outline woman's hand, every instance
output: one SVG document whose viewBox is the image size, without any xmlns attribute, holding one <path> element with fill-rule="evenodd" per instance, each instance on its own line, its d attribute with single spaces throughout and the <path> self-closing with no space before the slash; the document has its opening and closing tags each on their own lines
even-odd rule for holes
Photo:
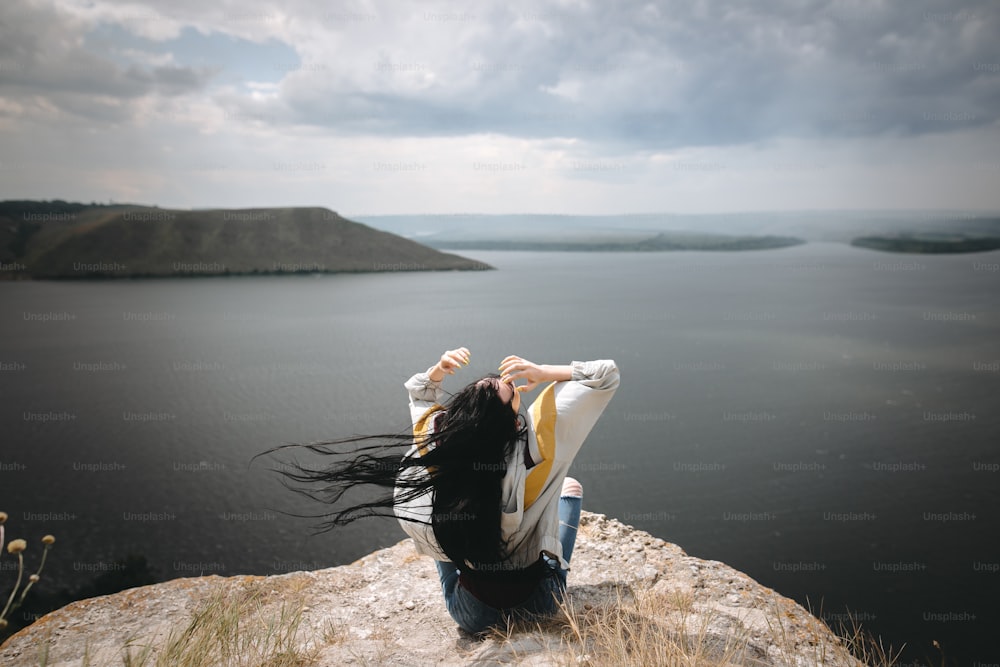
<svg viewBox="0 0 1000 667">
<path fill-rule="evenodd" d="M 443 378 L 445 374 L 452 375 L 463 365 L 468 365 L 471 353 L 466 347 L 461 347 L 456 349 L 447 351 L 443 353 L 440 359 L 428 372 L 429 378 L 434 382 L 440 382 Z"/>
<path fill-rule="evenodd" d="M 533 390 L 539 383 L 549 381 L 561 381 L 570 380 L 572 376 L 572 366 L 539 365 L 517 356 L 512 355 L 505 358 L 499 366 L 502 381 L 512 383 L 518 392 L 525 392 Z M 519 386 L 513 383 L 519 379 L 527 379 L 527 384 Z"/>
</svg>

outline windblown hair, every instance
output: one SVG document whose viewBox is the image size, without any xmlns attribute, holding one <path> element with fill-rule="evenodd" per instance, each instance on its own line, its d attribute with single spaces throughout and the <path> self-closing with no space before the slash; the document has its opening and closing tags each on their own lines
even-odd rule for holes
<svg viewBox="0 0 1000 667">
<path fill-rule="evenodd" d="M 499 397 L 496 381 L 477 381 L 467 385 L 427 418 L 434 425 L 417 439 L 411 430 L 392 434 L 367 435 L 307 444 L 294 443 L 271 449 L 254 457 L 272 454 L 295 447 L 333 458 L 329 465 L 317 468 L 295 462 L 281 464 L 277 469 L 287 487 L 317 501 L 340 508 L 306 516 L 323 519 L 318 528 L 320 532 L 370 516 L 395 516 L 392 509 L 431 492 L 432 496 L 431 526 L 442 551 L 456 564 L 470 563 L 477 567 L 500 563 L 509 557 L 500 526 L 502 483 L 509 461 L 527 435 L 526 420 Z M 352 487 L 373 486 L 383 491 L 376 499 L 342 504 L 343 497 Z M 407 457 L 406 450 L 416 443 L 419 454 Z M 353 445 L 353 451 L 338 451 L 344 445 Z M 402 519 L 426 523 L 403 515 Z M 494 373 L 483 378 L 499 378 Z"/>
</svg>

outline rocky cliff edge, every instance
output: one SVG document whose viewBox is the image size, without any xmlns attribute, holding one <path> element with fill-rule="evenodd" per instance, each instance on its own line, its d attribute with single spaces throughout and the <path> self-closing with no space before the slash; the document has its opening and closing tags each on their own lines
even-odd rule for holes
<svg viewBox="0 0 1000 667">
<path fill-rule="evenodd" d="M 0 645 L 0 663 L 12 667 L 45 664 L 51 667 L 123 665 L 492 665 L 719 664 L 772 665 L 857 665 L 837 636 L 802 607 L 723 563 L 689 557 L 679 547 L 602 515 L 584 512 L 569 577 L 569 616 L 480 640 L 460 631 L 445 610 L 433 561 L 417 554 L 409 538 L 345 566 L 279 575 L 183 578 L 72 603 L 39 619 Z M 189 658 L 202 653 L 202 663 Z"/>
</svg>

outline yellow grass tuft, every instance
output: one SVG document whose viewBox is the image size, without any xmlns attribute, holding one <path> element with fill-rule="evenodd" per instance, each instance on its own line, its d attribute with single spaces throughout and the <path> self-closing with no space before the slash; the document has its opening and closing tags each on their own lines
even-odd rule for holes
<svg viewBox="0 0 1000 667">
<path fill-rule="evenodd" d="M 898 659 L 898 653 L 884 647 L 855 624 L 848 631 L 839 633 L 840 641 L 830 641 L 817 637 L 804 646 L 786 634 L 783 612 L 775 605 L 766 611 L 769 638 L 778 651 L 767 656 L 751 642 L 749 624 L 709 609 L 696 610 L 695 598 L 690 591 L 640 592 L 620 588 L 602 603 L 584 604 L 574 601 L 571 595 L 560 605 L 560 613 L 553 620 L 531 624 L 517 624 L 494 632 L 491 639 L 505 646 L 517 658 L 528 658 L 517 653 L 519 634 L 533 631 L 553 639 L 556 644 L 541 663 L 534 657 L 531 663 L 571 667 L 644 667 L 655 665 L 686 667 L 730 667 L 734 665 L 786 665 L 800 667 L 823 667 L 833 665 L 869 665 L 873 667 L 892 667 Z"/>
<path fill-rule="evenodd" d="M 124 648 L 122 658 L 124 667 L 308 667 L 315 664 L 318 649 L 301 649 L 298 636 L 304 610 L 304 599 L 294 595 L 295 602 L 268 603 L 265 597 L 268 591 L 261 586 L 252 584 L 233 591 L 217 590 L 194 615 L 185 629 L 171 634 L 166 641 L 157 646 L 129 642 Z"/>
</svg>

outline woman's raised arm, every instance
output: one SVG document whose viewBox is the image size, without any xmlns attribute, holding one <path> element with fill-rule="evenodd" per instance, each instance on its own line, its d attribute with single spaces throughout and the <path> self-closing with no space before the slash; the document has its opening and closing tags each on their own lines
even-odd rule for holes
<svg viewBox="0 0 1000 667">
<path fill-rule="evenodd" d="M 441 387 L 440 382 L 446 374 L 453 374 L 464 364 L 469 364 L 470 354 L 468 348 L 462 347 L 451 350 L 445 351 L 437 363 L 424 372 L 414 374 L 403 384 L 408 393 L 412 424 L 416 424 L 430 408 L 441 404 L 444 400 L 444 392 Z"/>
</svg>

